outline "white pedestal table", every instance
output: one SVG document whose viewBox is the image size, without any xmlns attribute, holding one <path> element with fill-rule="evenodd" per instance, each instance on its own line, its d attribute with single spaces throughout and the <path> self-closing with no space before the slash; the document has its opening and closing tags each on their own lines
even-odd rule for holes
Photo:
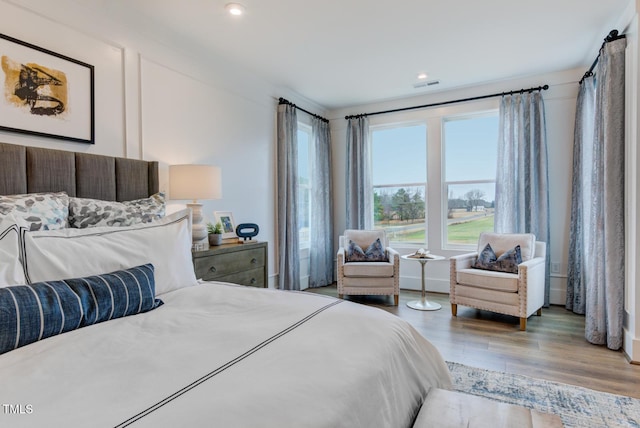
<svg viewBox="0 0 640 428">
<path fill-rule="evenodd" d="M 427 262 L 432 261 L 444 260 L 446 257 L 430 254 L 426 257 L 414 257 L 413 254 L 408 255 L 402 255 L 401 258 L 405 260 L 416 261 L 420 262 L 421 266 L 421 299 L 413 301 L 407 302 L 407 306 L 415 310 L 432 311 L 441 309 L 441 305 L 437 303 L 428 301 L 426 297 L 425 280 L 425 266 Z"/>
</svg>

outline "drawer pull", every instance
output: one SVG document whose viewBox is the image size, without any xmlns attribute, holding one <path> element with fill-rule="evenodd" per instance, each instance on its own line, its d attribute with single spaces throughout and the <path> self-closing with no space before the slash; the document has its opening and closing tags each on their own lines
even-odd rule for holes
<svg viewBox="0 0 640 428">
<path fill-rule="evenodd" d="M 251 260 L 251 264 L 255 264 L 257 263 L 257 259 L 256 258 L 252 258 Z"/>
<path fill-rule="evenodd" d="M 211 266 L 209 269 L 210 272 L 214 273 L 218 270 L 214 267 L 216 266 Z"/>
</svg>

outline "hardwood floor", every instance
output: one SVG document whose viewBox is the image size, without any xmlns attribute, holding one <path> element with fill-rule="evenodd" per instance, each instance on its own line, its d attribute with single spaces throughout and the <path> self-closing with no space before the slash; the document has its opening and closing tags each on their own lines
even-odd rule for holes
<svg viewBox="0 0 640 428">
<path fill-rule="evenodd" d="M 406 302 L 420 298 L 420 291 L 401 290 L 399 306 L 393 306 L 393 298 L 389 296 L 346 296 L 347 300 L 381 308 L 406 320 L 439 349 L 445 360 L 487 369 L 518 374 L 560 382 L 633 397 L 640 398 L 640 365 L 631 365 L 621 351 L 612 351 L 603 346 L 592 345 L 584 339 L 584 317 L 572 313 L 559 305 L 543 310 L 540 317 L 534 315 L 527 321 L 527 331 L 520 331 L 518 318 L 478 310 L 458 305 L 458 317 L 452 317 L 447 294 L 427 293 L 427 299 L 441 304 L 443 309 L 436 311 L 419 311 L 408 308 Z M 338 291 L 334 285 L 306 291 L 336 296 Z"/>
</svg>

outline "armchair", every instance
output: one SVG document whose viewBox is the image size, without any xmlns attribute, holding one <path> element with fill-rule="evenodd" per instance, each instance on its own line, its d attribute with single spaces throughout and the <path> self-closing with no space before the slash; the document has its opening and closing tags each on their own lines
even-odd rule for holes
<svg viewBox="0 0 640 428">
<path fill-rule="evenodd" d="M 345 230 L 343 237 L 339 237 L 339 249 L 337 253 L 337 286 L 339 299 L 346 295 L 394 295 L 394 305 L 398 306 L 399 294 L 399 253 L 388 246 L 385 230 Z M 387 261 L 348 261 L 348 251 L 351 240 L 364 251 L 379 238 L 384 249 Z"/>
<path fill-rule="evenodd" d="M 535 312 L 540 315 L 544 301 L 546 244 L 535 240 L 535 234 L 512 234 L 482 233 L 479 238 L 477 252 L 450 257 L 450 299 L 452 315 L 457 317 L 457 304 L 503 314 L 520 317 L 520 330 L 526 330 L 527 318 Z M 517 267 L 517 273 L 510 273 L 471 268 L 479 254 L 485 247 L 488 242 L 498 257 L 519 244 L 521 248 L 522 262 Z"/>
</svg>

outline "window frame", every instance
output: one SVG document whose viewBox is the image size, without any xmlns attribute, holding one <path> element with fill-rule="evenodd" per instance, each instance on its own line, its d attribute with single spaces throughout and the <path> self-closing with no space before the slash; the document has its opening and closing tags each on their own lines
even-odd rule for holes
<svg viewBox="0 0 640 428">
<path fill-rule="evenodd" d="M 412 251 L 422 247 L 447 256 L 461 253 L 475 247 L 455 248 L 449 247 L 443 239 L 446 232 L 446 197 L 443 172 L 445 168 L 444 162 L 443 127 L 443 117 L 465 116 L 479 114 L 492 114 L 499 110 L 499 98 L 489 98 L 475 101 L 424 109 L 409 110 L 370 117 L 369 132 L 370 143 L 372 140 L 371 130 L 423 124 L 427 126 L 427 187 L 425 193 L 425 238 L 425 244 L 406 243 L 401 241 L 390 241 L 391 246 L 405 252 Z M 371 220 L 373 225 L 374 212 L 372 200 Z M 373 179 L 370 194 L 373 199 Z"/>
<path fill-rule="evenodd" d="M 448 189 L 450 185 L 473 184 L 485 184 L 496 183 L 495 174 L 493 180 L 489 179 L 467 180 L 446 181 L 446 140 L 445 123 L 450 121 L 491 117 L 493 116 L 498 117 L 500 111 L 497 109 L 482 110 L 474 112 L 459 113 L 442 116 L 440 121 L 441 125 L 441 159 L 442 163 L 441 170 L 441 183 L 442 187 L 441 196 L 442 221 L 441 228 L 441 248 L 444 250 L 471 250 L 476 248 L 477 244 L 448 243 Z"/>
<path fill-rule="evenodd" d="M 373 155 L 373 132 L 407 127 L 420 126 L 425 126 L 425 134 L 426 158 L 424 158 L 426 175 L 424 183 L 402 183 L 378 185 L 374 184 L 373 175 L 371 178 L 371 188 L 369 193 L 371 198 L 371 208 L 370 219 L 372 227 L 375 228 L 374 191 L 375 187 L 382 188 L 386 187 L 393 188 L 413 188 L 422 187 L 424 196 L 425 210 L 424 226 L 425 238 L 424 242 L 420 243 L 401 241 L 394 241 L 388 236 L 389 244 L 422 247 L 428 244 L 428 210 L 429 202 L 428 192 L 429 184 L 428 180 L 429 174 L 429 167 L 428 163 L 429 155 L 428 147 L 429 137 L 429 126 L 426 120 L 420 119 L 418 120 L 413 120 L 373 125 L 369 124 L 368 135 L 371 153 L 371 157 L 368 161 L 371 166 Z"/>
</svg>

